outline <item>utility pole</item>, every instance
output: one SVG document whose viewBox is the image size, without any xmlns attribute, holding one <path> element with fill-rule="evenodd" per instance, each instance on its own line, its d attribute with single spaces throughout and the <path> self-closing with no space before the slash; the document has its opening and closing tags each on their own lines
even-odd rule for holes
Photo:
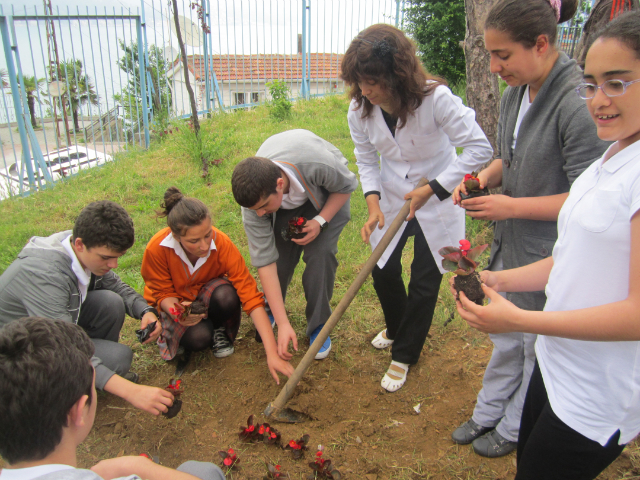
<svg viewBox="0 0 640 480">
<path fill-rule="evenodd" d="M 48 49 L 49 71 L 50 78 L 53 79 L 52 68 L 54 62 L 51 60 L 52 50 L 55 58 L 55 76 L 57 81 L 60 82 L 60 70 L 58 50 L 54 24 L 53 20 L 47 20 L 46 25 Z M 60 102 L 61 108 L 63 115 L 67 146 L 71 146 L 70 132 L 69 132 L 67 112 L 64 103 L 64 95 L 60 95 Z M 53 100 L 53 106 L 54 120 L 56 127 L 57 136 L 60 138 L 60 134 L 57 116 L 57 101 Z M 45 14 L 53 15 L 52 11 L 51 0 L 43 0 L 45 12 Z"/>
</svg>

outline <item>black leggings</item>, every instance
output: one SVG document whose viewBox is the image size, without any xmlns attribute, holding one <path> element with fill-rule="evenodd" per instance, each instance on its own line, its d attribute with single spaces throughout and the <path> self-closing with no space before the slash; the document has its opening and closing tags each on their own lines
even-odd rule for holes
<svg viewBox="0 0 640 480">
<path fill-rule="evenodd" d="M 612 436 L 604 447 L 598 443 L 573 430 L 558 418 L 551 408 L 539 366 L 536 360 L 523 408 L 517 451 L 517 472 L 515 480 L 593 480 L 619 456 L 625 445 L 618 445 L 620 434 L 619 430 Z"/>
<path fill-rule="evenodd" d="M 211 295 L 209 304 L 207 317 L 197 324 L 187 329 L 179 342 L 185 349 L 193 351 L 199 351 L 211 347 L 214 330 L 223 327 L 225 321 L 233 315 L 237 315 L 241 307 L 241 303 L 236 291 L 231 285 L 221 285 L 216 288 Z"/>
</svg>

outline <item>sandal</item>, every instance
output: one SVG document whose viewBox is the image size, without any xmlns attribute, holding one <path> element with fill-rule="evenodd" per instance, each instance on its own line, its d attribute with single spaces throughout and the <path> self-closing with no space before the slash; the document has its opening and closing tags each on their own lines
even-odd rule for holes
<svg viewBox="0 0 640 480">
<path fill-rule="evenodd" d="M 386 337 L 386 329 L 378 333 L 378 335 L 370 342 L 374 347 L 378 349 L 383 349 L 388 347 L 393 344 L 394 340 Z"/>
<path fill-rule="evenodd" d="M 400 389 L 405 383 L 409 366 L 408 364 L 392 361 L 390 366 L 383 378 L 381 382 L 381 387 L 390 392 L 394 392 Z"/>
</svg>

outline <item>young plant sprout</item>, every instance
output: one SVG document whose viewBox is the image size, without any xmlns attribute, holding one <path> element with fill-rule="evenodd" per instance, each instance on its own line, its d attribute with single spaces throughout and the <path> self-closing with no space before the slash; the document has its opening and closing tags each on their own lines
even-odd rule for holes
<svg viewBox="0 0 640 480">
<path fill-rule="evenodd" d="M 332 460 L 323 458 L 323 453 L 324 447 L 319 444 L 315 462 L 309 462 L 309 466 L 314 471 L 306 477 L 309 480 L 322 479 L 341 480 L 341 474 L 332 464 Z"/>
<path fill-rule="evenodd" d="M 470 174 L 466 174 L 464 178 L 463 182 L 468 193 L 464 194 L 461 190 L 460 195 L 463 201 L 464 200 L 481 196 L 485 196 L 490 194 L 487 188 L 480 188 L 480 182 L 477 176 L 477 172 L 473 172 Z"/>
<path fill-rule="evenodd" d="M 226 451 L 220 451 L 218 452 L 221 457 L 223 461 L 223 465 L 231 469 L 238 469 L 239 459 L 232 448 L 230 448 Z"/>
<path fill-rule="evenodd" d="M 185 319 L 188 315 L 193 314 L 207 314 L 207 309 L 203 301 L 197 300 L 193 302 L 184 301 L 179 304 L 174 302 L 174 306 L 169 309 L 170 314 L 174 315 L 174 321 L 178 322 Z"/>
<path fill-rule="evenodd" d="M 479 305 L 483 305 L 484 293 L 481 287 L 481 282 L 479 274 L 475 271 L 478 266 L 477 260 L 481 254 L 488 247 L 488 243 L 471 249 L 470 241 L 464 239 L 460 241 L 460 248 L 450 246 L 444 247 L 439 250 L 439 254 L 443 256 L 442 265 L 445 270 L 455 273 L 454 282 L 454 287 L 458 293 L 457 298 L 459 298 L 460 290 L 464 292 L 468 299 Z"/>
<path fill-rule="evenodd" d="M 281 233 L 282 237 L 286 240 L 303 238 L 306 234 L 301 231 L 306 225 L 307 220 L 303 217 L 294 217 L 288 221 L 288 226 L 282 229 Z"/>
<path fill-rule="evenodd" d="M 305 434 L 298 441 L 292 440 L 285 446 L 285 450 L 292 450 L 292 456 L 296 461 L 304 456 L 304 451 L 308 449 L 307 445 L 310 438 L 309 434 Z"/>
<path fill-rule="evenodd" d="M 250 415 L 247 421 L 247 427 L 240 426 L 241 431 L 238 433 L 240 440 L 252 443 L 253 442 L 262 442 L 268 445 L 280 445 L 281 439 L 281 434 L 276 429 L 271 427 L 268 423 L 254 425 L 254 415 Z"/>
<path fill-rule="evenodd" d="M 168 411 L 162 414 L 169 419 L 173 418 L 180 412 L 182 404 L 182 400 L 179 398 L 183 392 L 181 385 L 182 380 L 171 379 L 168 386 L 164 389 L 173 394 L 174 398 L 174 402 L 172 406 L 168 407 Z"/>
<path fill-rule="evenodd" d="M 268 471 L 267 475 L 263 477 L 263 480 L 274 480 L 278 479 L 291 478 L 287 474 L 281 471 L 281 465 L 272 465 L 270 464 L 266 466 Z"/>
</svg>

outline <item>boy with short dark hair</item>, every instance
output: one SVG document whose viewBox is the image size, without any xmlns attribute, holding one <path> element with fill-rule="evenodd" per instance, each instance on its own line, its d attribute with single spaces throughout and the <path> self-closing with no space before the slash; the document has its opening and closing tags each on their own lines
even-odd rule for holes
<svg viewBox="0 0 640 480">
<path fill-rule="evenodd" d="M 120 331 L 124 322 L 125 314 L 141 320 L 141 329 L 158 320 L 158 312 L 111 270 L 117 266 L 118 260 L 133 245 L 135 237 L 133 223 L 126 210 L 114 202 L 98 201 L 90 204 L 81 211 L 72 231 L 59 232 L 48 237 L 32 237 L 15 260 L 0 277 L 0 326 L 27 316 L 37 316 L 62 320 L 80 325 L 94 342 L 95 354 L 92 361 L 96 370 L 96 384 L 98 388 L 122 397 L 138 408 L 156 415 L 166 411 L 173 401 L 172 394 L 159 388 L 136 385 L 138 375 L 129 371 L 133 354 L 129 347 L 118 343 Z M 155 341 L 162 331 L 159 320 L 146 343 Z"/>
<path fill-rule="evenodd" d="M 232 189 L 235 199 L 242 207 L 243 224 L 248 238 L 252 264 L 256 267 L 271 312 L 278 326 L 278 353 L 285 360 L 289 359 L 288 345 L 290 340 L 297 351 L 297 339 L 287 317 L 284 305 L 287 288 L 302 254 L 306 265 L 302 280 L 306 300 L 307 334 L 313 342 L 331 314 L 330 301 L 332 296 L 338 262 L 336 258 L 338 238 L 350 217 L 350 195 L 359 185 L 355 175 L 348 168 L 348 162 L 336 147 L 307 130 L 292 130 L 271 136 L 262 145 L 255 156 L 243 160 L 235 167 L 232 178 Z M 287 229 L 289 220 L 295 217 L 304 217 L 308 221 L 302 231 L 305 235 L 301 238 L 285 239 L 281 232 Z M 331 348 L 331 341 L 328 337 L 315 359 L 327 358 Z"/>
<path fill-rule="evenodd" d="M 10 465 L 0 472 L 0 480 L 60 480 L 64 479 L 95 480 L 120 478 L 158 480 L 170 479 L 183 480 L 224 480 L 224 474 L 216 465 L 202 462 L 186 462 L 176 471 L 156 464 L 143 456 L 122 457 L 101 461 L 89 470 L 77 469 L 76 449 L 89 433 L 94 423 L 97 401 L 94 370 L 90 362 L 95 347 L 81 327 L 62 321 L 29 316 L 0 329 L 0 429 L 0 454 Z"/>
</svg>

